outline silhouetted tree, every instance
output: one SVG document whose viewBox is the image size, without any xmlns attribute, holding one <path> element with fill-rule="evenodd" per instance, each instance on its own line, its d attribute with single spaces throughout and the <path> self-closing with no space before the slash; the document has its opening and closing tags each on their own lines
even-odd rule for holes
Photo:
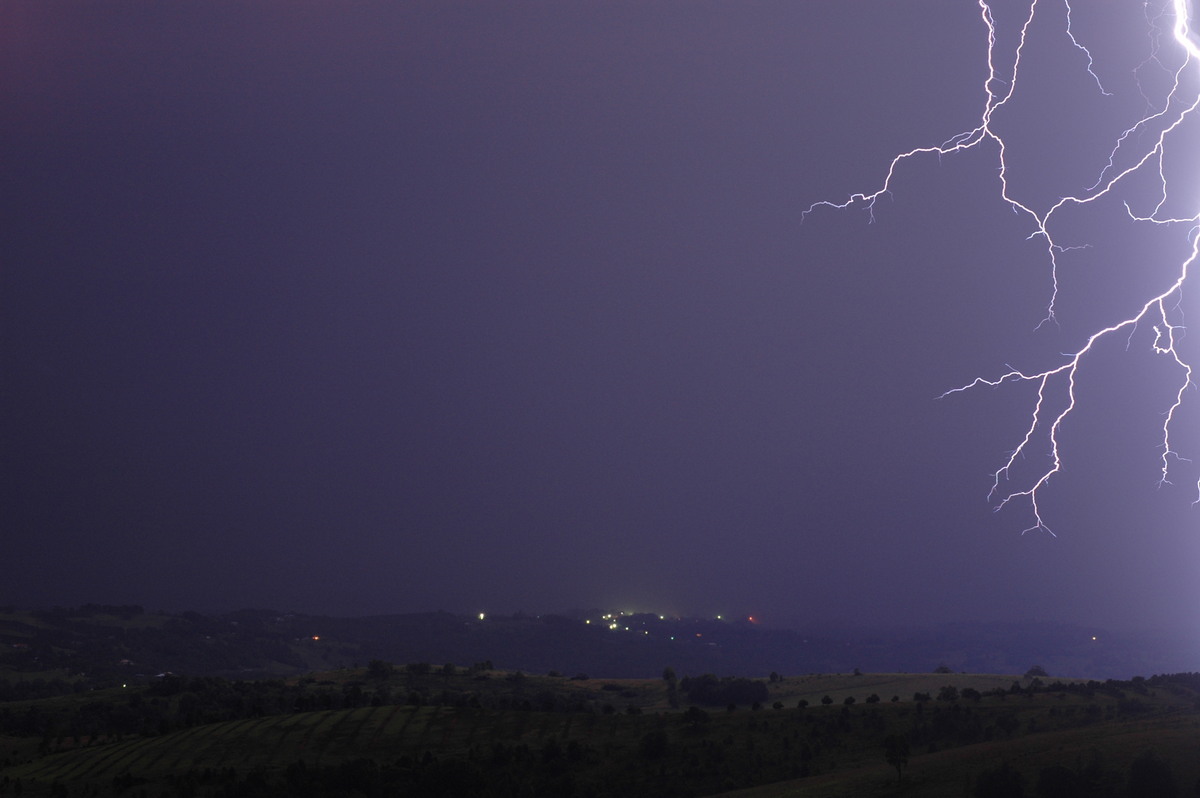
<svg viewBox="0 0 1200 798">
<path fill-rule="evenodd" d="M 906 735 L 902 734 L 892 734 L 885 738 L 884 742 L 886 762 L 897 770 L 898 782 L 902 779 L 903 769 L 907 766 L 911 750 L 910 743 Z"/>
<path fill-rule="evenodd" d="M 1061 764 L 1056 764 L 1044 768 L 1039 772 L 1036 789 L 1038 798 L 1088 798 L 1090 793 L 1086 781 L 1075 771 Z"/>
<path fill-rule="evenodd" d="M 684 677 L 679 683 L 679 687 L 693 702 L 713 706 L 724 704 L 751 704 L 764 701 L 769 697 L 767 686 L 763 682 L 742 678 L 727 677 L 720 679 L 712 674 L 704 674 L 697 677 Z"/>
<path fill-rule="evenodd" d="M 384 660 L 378 659 L 373 659 L 369 661 L 367 669 L 367 676 L 372 679 L 381 680 L 385 680 L 391 677 L 394 672 L 394 666 Z"/>
<path fill-rule="evenodd" d="M 665 756 L 668 750 L 668 739 L 666 733 L 660 729 L 656 729 L 648 732 L 644 735 L 639 742 L 639 754 L 645 758 L 655 760 L 660 759 Z"/>
<path fill-rule="evenodd" d="M 1169 764 L 1157 758 L 1152 750 L 1147 750 L 1137 757 L 1130 766 L 1125 794 L 1131 798 L 1174 798 L 1178 793 Z"/>
<path fill-rule="evenodd" d="M 998 767 L 983 771 L 976 781 L 975 794 L 976 798 L 1024 798 L 1024 777 L 1006 762 Z"/>
</svg>

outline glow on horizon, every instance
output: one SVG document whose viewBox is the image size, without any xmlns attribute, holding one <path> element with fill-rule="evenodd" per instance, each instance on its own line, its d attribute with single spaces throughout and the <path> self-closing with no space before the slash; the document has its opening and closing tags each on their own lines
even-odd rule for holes
<svg viewBox="0 0 1200 798">
<path fill-rule="evenodd" d="M 1060 434 L 1063 423 L 1076 408 L 1076 378 L 1086 358 L 1100 341 L 1124 333 L 1129 342 L 1143 323 L 1154 331 L 1150 351 L 1173 360 L 1179 375 L 1170 405 L 1165 409 L 1158 448 L 1161 462 L 1159 485 L 1171 484 L 1172 468 L 1188 460 L 1176 446 L 1176 421 L 1189 388 L 1196 388 L 1192 367 L 1177 348 L 1185 333 L 1181 303 L 1192 265 L 1196 262 L 1200 245 L 1200 207 L 1193 215 L 1180 218 L 1161 215 L 1168 198 L 1168 180 L 1163 159 L 1172 142 L 1167 141 L 1200 105 L 1200 93 L 1184 95 L 1182 84 L 1187 70 L 1200 68 L 1200 46 L 1191 37 L 1188 0 L 1170 0 L 1174 18 L 1171 35 L 1182 52 L 1182 63 L 1174 71 L 1174 81 L 1160 110 L 1141 117 L 1114 142 L 1107 164 L 1101 168 L 1094 184 L 1075 196 L 1065 196 L 1041 211 L 1010 194 L 1005 140 L 992 127 L 993 118 L 1017 92 L 1022 75 L 1021 62 L 1028 31 L 1043 0 L 1031 0 L 1013 55 L 1011 71 L 999 76 L 995 61 L 996 25 L 989 0 L 977 0 L 987 39 L 987 74 L 981 86 L 986 100 L 977 127 L 955 134 L 939 145 L 916 148 L 893 157 L 881 186 L 871 193 L 854 193 L 844 202 L 818 201 L 802 213 L 802 220 L 820 208 L 845 209 L 855 205 L 864 205 L 873 219 L 875 202 L 890 190 L 900 163 L 922 155 L 946 156 L 972 149 L 984 142 L 993 142 L 998 150 L 998 171 L 1001 197 L 1016 212 L 1031 222 L 1029 239 L 1043 242 L 1052 283 L 1043 323 L 1055 323 L 1059 287 L 1058 256 L 1070 248 L 1056 242 L 1052 229 L 1055 213 L 1064 208 L 1084 206 L 1112 193 L 1134 174 L 1156 173 L 1157 196 L 1149 199 L 1150 210 L 1139 214 L 1126 199 L 1125 208 L 1134 222 L 1184 227 L 1190 251 L 1178 265 L 1175 278 L 1158 293 L 1135 303 L 1128 315 L 1087 335 L 1084 345 L 1054 368 L 1032 373 L 1013 367 L 996 377 L 980 377 L 943 393 L 940 399 L 976 387 L 1028 381 L 1038 387 L 1024 435 L 1002 466 L 993 473 L 989 499 L 995 500 L 997 511 L 1017 500 L 1027 502 L 1035 522 L 1022 533 L 1040 529 L 1054 535 L 1043 519 L 1038 499 L 1053 476 L 1062 470 Z M 1008 483 L 1014 466 L 1036 444 L 1047 447 L 1050 465 L 1024 486 L 1010 489 Z M 1070 0 L 1062 0 L 1066 10 L 1066 34 L 1086 58 L 1086 68 L 1101 93 L 1108 94 L 1096 72 L 1091 52 L 1072 33 Z M 1123 150 L 1132 150 L 1133 165 L 1118 170 L 1115 164 Z M 1057 407 L 1046 397 L 1050 389 L 1065 390 L 1066 399 Z M 1195 505 L 1200 502 L 1200 482 L 1197 478 Z"/>
</svg>

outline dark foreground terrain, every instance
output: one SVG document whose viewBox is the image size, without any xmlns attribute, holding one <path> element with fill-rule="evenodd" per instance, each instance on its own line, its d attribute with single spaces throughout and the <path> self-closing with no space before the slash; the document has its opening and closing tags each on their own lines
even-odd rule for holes
<svg viewBox="0 0 1200 798">
<path fill-rule="evenodd" d="M 0 711 L 0 795 L 143 796 L 393 796 L 700 796 L 750 788 L 745 796 L 828 795 L 1148 795 L 1141 786 L 1168 783 L 1191 795 L 1200 777 L 1200 676 L 1187 674 L 1121 682 L 1073 683 L 965 674 L 815 675 L 756 680 L 694 677 L 641 680 L 576 679 L 417 663 L 398 668 L 376 660 L 368 668 L 332 672 L 286 681 L 233 682 L 211 677 L 166 677 L 157 683 L 47 699 L 7 702 Z"/>
<path fill-rule="evenodd" d="M 254 612 L 217 617 L 144 613 L 139 607 L 93 607 L 0 615 L 0 795 L 75 796 L 704 796 L 736 791 L 748 798 L 791 796 L 1113 796 L 1192 795 L 1200 790 L 1200 675 L 1188 673 L 1123 680 L 1058 678 L 1039 666 L 1009 675 L 963 672 L 944 664 L 907 674 L 846 667 L 841 673 L 776 669 L 754 678 L 715 668 L 700 670 L 688 655 L 719 657 L 764 638 L 743 625 L 677 620 L 663 627 L 637 616 L 622 616 L 619 630 L 592 630 L 585 620 L 510 618 L 488 626 L 441 614 L 432 619 L 451 641 L 496 642 L 503 656 L 518 656 L 522 637 L 537 659 L 551 654 L 545 639 L 577 640 L 579 648 L 562 648 L 563 661 L 579 666 L 592 646 L 612 648 L 591 673 L 571 667 L 521 670 L 485 659 L 387 659 L 372 655 L 388 644 L 380 620 L 336 621 Z M 680 652 L 680 661 L 662 660 L 652 675 L 633 679 L 613 674 L 611 657 L 691 624 L 689 647 L 670 648 L 670 634 L 649 649 Z"/>
</svg>

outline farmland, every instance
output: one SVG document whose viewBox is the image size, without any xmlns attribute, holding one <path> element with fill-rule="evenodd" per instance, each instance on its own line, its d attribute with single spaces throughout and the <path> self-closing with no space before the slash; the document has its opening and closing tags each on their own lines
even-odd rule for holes
<svg viewBox="0 0 1200 798">
<path fill-rule="evenodd" d="M 1039 679 L 970 674 L 826 674 L 749 680 L 767 699 L 750 705 L 702 707 L 692 702 L 683 685 L 694 681 L 573 679 L 471 668 L 396 667 L 375 661 L 369 669 L 344 669 L 250 690 L 212 679 L 108 691 L 99 696 L 59 698 L 40 737 L 3 737 L 7 766 L 0 770 L 0 794 L 46 795 L 322 795 L 335 789 L 363 795 L 388 795 L 409 790 L 425 795 L 708 795 L 737 790 L 746 798 L 891 794 L 897 790 L 923 795 L 959 795 L 1003 762 L 1032 788 L 1043 771 L 1057 765 L 1091 782 L 1097 796 L 1124 786 L 1136 758 L 1148 751 L 1188 790 L 1200 779 L 1195 754 L 1200 741 L 1199 680 L 1189 675 L 1117 682 L 1044 683 Z M 150 732 L 69 736 L 71 702 L 97 716 L 96 705 L 158 707 L 167 722 Z M 886 759 L 884 740 L 899 735 L 910 748 L 902 779 Z M 45 700 L 3 710 L 27 712 Z M 229 699 L 241 695 L 236 712 Z"/>
<path fill-rule="evenodd" d="M 737 792 L 749 798 L 794 796 L 977 795 L 982 784 L 1021 784 L 1028 796 L 1046 779 L 1057 779 L 1081 795 L 1123 795 L 1128 785 L 1156 773 L 1186 793 L 1200 784 L 1200 677 L 1190 674 L 1127 679 L 1053 678 L 1041 667 L 1019 674 L 965 672 L 940 664 L 910 672 L 864 672 L 843 663 L 882 657 L 883 641 L 868 646 L 760 631 L 744 623 L 618 615 L 628 631 L 560 617 L 469 620 L 447 614 L 380 619 L 323 619 L 250 610 L 219 617 L 146 613 L 139 607 L 89 605 L 82 608 L 0 613 L 0 796 L 302 796 L 307 795 L 698 796 Z M 387 659 L 378 652 L 421 646 L 445 656 L 436 662 Z M 508 662 L 452 656 L 491 648 L 503 652 Z M 896 652 L 895 658 L 938 663 L 939 655 Z M 1090 634 L 1075 649 L 1101 651 Z M 508 663 L 522 658 L 540 667 L 520 670 Z M 714 665 L 741 662 L 729 677 Z M 569 665 L 545 668 L 558 652 Z"/>
</svg>

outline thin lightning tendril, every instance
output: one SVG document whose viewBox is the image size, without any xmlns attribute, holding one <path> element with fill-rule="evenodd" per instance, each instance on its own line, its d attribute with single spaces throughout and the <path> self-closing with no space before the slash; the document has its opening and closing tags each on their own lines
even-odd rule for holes
<svg viewBox="0 0 1200 798">
<path fill-rule="evenodd" d="M 976 127 L 956 134 L 939 145 L 912 149 L 893 157 L 881 186 L 872 193 L 853 193 L 845 202 L 817 201 L 801 214 L 802 220 L 820 208 L 845 209 L 862 204 L 873 223 L 875 201 L 891 191 L 898 167 L 905 161 L 927 155 L 945 156 L 966 151 L 990 140 L 998 148 L 1000 195 L 1013 211 L 1029 219 L 1033 228 L 1028 240 L 1042 240 L 1048 260 L 1051 288 L 1042 324 L 1057 322 L 1059 254 L 1077 248 L 1058 245 L 1050 229 L 1056 213 L 1067 206 L 1084 206 L 1105 197 L 1134 175 L 1152 171 L 1159 191 L 1154 208 L 1140 216 L 1125 202 L 1126 211 L 1133 221 L 1158 225 L 1187 225 L 1190 250 L 1171 283 L 1162 292 L 1144 302 L 1136 312 L 1090 334 L 1082 347 L 1056 367 L 1031 374 L 1008 365 L 1008 371 L 995 378 L 980 377 L 942 394 L 940 398 L 982 386 L 996 387 L 1006 383 L 1027 382 L 1038 386 L 1035 401 L 1022 439 L 1001 467 L 994 472 L 989 498 L 997 511 L 1016 501 L 1028 502 L 1035 522 L 1021 534 L 1040 529 L 1054 535 L 1043 519 L 1038 499 L 1053 476 L 1061 471 L 1060 440 L 1062 426 L 1076 408 L 1077 378 L 1086 357 L 1105 339 L 1127 331 L 1127 346 L 1138 326 L 1149 323 L 1155 334 L 1151 346 L 1154 353 L 1171 358 L 1179 372 L 1179 383 L 1161 426 L 1159 485 L 1170 484 L 1172 465 L 1185 459 L 1176 448 L 1174 424 L 1189 388 L 1194 388 L 1193 369 L 1177 348 L 1186 328 L 1172 317 L 1181 317 L 1180 301 L 1190 272 L 1200 255 L 1200 213 L 1184 218 L 1161 216 L 1168 197 L 1168 182 L 1163 162 L 1169 138 L 1200 105 L 1200 94 L 1189 100 L 1180 99 L 1186 70 L 1200 68 L 1200 47 L 1193 41 L 1188 16 L 1188 0 L 1169 0 L 1174 18 L 1172 37 L 1183 53 L 1183 62 L 1173 73 L 1172 86 L 1162 107 L 1157 109 L 1147 96 L 1147 114 L 1119 136 L 1095 182 L 1077 196 L 1063 197 L 1041 212 L 1015 198 L 1010 192 L 1005 139 L 994 131 L 991 122 L 1016 93 L 1026 38 L 1042 0 L 1031 0 L 1008 71 L 1001 77 L 997 72 L 995 54 L 997 30 L 989 0 L 977 0 L 982 21 L 987 31 L 987 77 L 983 85 L 985 104 Z M 1049 466 L 1025 488 L 1010 490 L 1006 487 L 1015 464 L 1042 440 L 1049 450 Z M 1103 95 L 1111 96 L 1095 71 L 1091 53 L 1072 33 L 1070 0 L 1062 0 L 1066 9 L 1066 33 L 1072 44 L 1087 57 L 1087 70 Z M 1048 390 L 1063 384 L 1067 399 L 1056 413 L 1047 398 Z M 1152 63 L 1162 66 L 1157 39 L 1151 35 L 1152 53 L 1137 69 Z M 1119 169 L 1124 150 L 1136 149 L 1144 138 L 1149 140 L 1132 154 L 1133 164 Z M 1147 5 L 1147 19 L 1154 30 L 1168 9 L 1152 19 Z M 1200 503 L 1200 479 L 1194 503 Z"/>
</svg>

